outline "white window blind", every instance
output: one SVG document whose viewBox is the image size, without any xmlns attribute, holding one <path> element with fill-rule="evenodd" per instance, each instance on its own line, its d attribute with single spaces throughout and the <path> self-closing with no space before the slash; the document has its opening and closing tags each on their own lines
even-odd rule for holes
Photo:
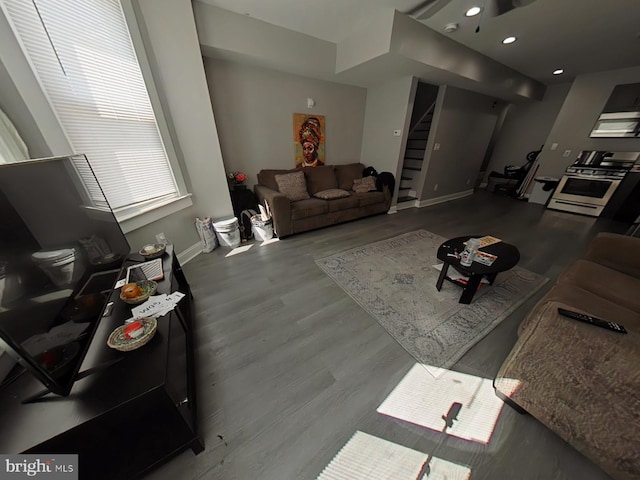
<svg viewBox="0 0 640 480">
<path fill-rule="evenodd" d="M 18 36 L 75 152 L 85 154 L 111 206 L 117 213 L 166 201 L 180 195 L 161 137 L 120 4 L 118 0 L 4 0 L 4 4 Z"/>
</svg>

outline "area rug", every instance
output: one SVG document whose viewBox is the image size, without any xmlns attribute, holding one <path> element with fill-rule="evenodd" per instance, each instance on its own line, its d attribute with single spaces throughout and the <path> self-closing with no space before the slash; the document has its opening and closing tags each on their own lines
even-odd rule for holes
<svg viewBox="0 0 640 480">
<path fill-rule="evenodd" d="M 446 239 L 425 230 L 419 230 L 356 248 L 315 261 L 337 284 L 371 315 L 421 364 L 438 368 L 450 368 L 470 349 L 547 282 L 547 278 L 517 266 L 506 272 L 500 273 L 492 286 L 482 285 L 470 305 L 458 304 L 462 288 L 446 281 L 441 291 L 437 291 L 435 284 L 440 272 L 433 266 L 441 263 L 436 257 L 437 249 Z"/>
</svg>

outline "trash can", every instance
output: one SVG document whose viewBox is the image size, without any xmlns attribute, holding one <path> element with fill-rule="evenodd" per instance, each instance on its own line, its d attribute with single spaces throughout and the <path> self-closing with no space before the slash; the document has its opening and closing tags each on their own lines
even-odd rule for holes
<svg viewBox="0 0 640 480">
<path fill-rule="evenodd" d="M 251 225 L 252 231 L 256 240 L 260 241 L 264 241 L 268 240 L 272 238 L 274 233 L 273 228 L 272 220 L 270 219 L 263 221 L 261 215 L 256 214 L 251 217 Z"/>
<path fill-rule="evenodd" d="M 529 200 L 530 203 L 534 203 L 546 205 L 558 184 L 560 179 L 553 177 L 548 177 L 540 176 L 534 178 L 534 182 L 532 191 Z"/>
<path fill-rule="evenodd" d="M 214 228 L 221 246 L 225 246 L 234 248 L 239 246 L 241 242 L 238 220 L 235 216 L 229 219 L 225 219 L 214 222 Z"/>
</svg>

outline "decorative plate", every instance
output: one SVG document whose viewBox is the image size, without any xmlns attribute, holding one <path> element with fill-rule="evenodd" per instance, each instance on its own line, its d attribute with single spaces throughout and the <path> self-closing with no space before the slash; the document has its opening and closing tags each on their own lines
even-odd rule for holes
<svg viewBox="0 0 640 480">
<path fill-rule="evenodd" d="M 158 283 L 152 280 L 144 280 L 136 282 L 136 283 L 142 292 L 142 295 L 132 298 L 127 298 L 122 295 L 122 291 L 120 294 L 120 299 L 125 303 L 133 305 L 138 304 L 146 300 L 157 291 Z"/>
<path fill-rule="evenodd" d="M 125 335 L 125 328 L 129 325 L 122 325 L 116 328 L 110 335 L 107 341 L 107 345 L 111 348 L 121 351 L 132 351 L 148 343 L 154 336 L 157 330 L 157 322 L 155 318 L 151 317 L 144 317 L 136 320 L 143 324 L 144 332 L 139 336 L 135 338 L 127 338 Z"/>
<path fill-rule="evenodd" d="M 138 253 L 146 260 L 150 260 L 155 259 L 161 257 L 165 253 L 166 249 L 166 244 L 149 244 L 144 246 L 140 249 Z"/>
</svg>

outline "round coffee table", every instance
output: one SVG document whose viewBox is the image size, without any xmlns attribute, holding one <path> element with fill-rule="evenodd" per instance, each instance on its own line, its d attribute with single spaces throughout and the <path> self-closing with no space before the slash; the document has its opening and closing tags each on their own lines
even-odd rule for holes
<svg viewBox="0 0 640 480">
<path fill-rule="evenodd" d="M 487 279 L 490 285 L 493 284 L 498 273 L 509 270 L 517 264 L 520 258 L 520 253 L 516 247 L 502 241 L 482 248 L 480 251 L 498 256 L 491 266 L 474 261 L 468 267 L 461 265 L 458 256 L 464 249 L 464 243 L 471 238 L 480 238 L 484 235 L 469 235 L 455 238 L 448 240 L 441 245 L 437 252 L 437 258 L 444 263 L 436 285 L 439 292 L 445 279 L 463 287 L 463 291 L 458 303 L 469 304 L 478 288 L 483 277 Z M 469 279 L 466 284 L 449 278 L 447 274 L 449 266 L 453 267 Z"/>
</svg>

